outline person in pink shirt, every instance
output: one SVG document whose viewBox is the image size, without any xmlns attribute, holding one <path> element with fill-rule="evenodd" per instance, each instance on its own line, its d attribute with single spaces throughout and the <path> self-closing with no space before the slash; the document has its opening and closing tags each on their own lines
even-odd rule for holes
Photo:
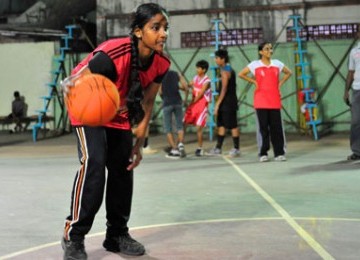
<svg viewBox="0 0 360 260">
<path fill-rule="evenodd" d="M 198 147 L 195 151 L 196 156 L 204 156 L 204 151 L 202 147 L 203 141 L 203 129 L 206 125 L 207 116 L 208 112 L 208 104 L 211 99 L 210 79 L 206 73 L 209 67 L 209 63 L 205 60 L 201 60 L 196 63 L 196 70 L 197 74 L 190 83 L 190 85 L 192 88 L 192 100 L 189 106 L 187 107 L 183 121 L 185 125 L 192 125 L 196 126 L 197 130 L 197 135 Z"/>
<path fill-rule="evenodd" d="M 254 96 L 254 107 L 256 111 L 258 131 L 259 136 L 258 140 L 259 152 L 259 158 L 260 162 L 264 162 L 269 161 L 268 154 L 270 147 L 270 139 L 272 144 L 276 161 L 286 161 L 285 152 L 285 135 L 283 129 L 281 115 L 281 96 L 280 89 L 283 84 L 288 80 L 292 73 L 281 61 L 275 59 L 271 59 L 273 53 L 272 44 L 269 42 L 264 42 L 258 46 L 258 50 L 260 58 L 261 59 L 253 61 L 240 71 L 238 75 L 241 78 L 255 85 Z M 255 77 L 248 77 L 249 72 Z M 281 73 L 285 74 L 282 78 L 280 77 Z"/>
</svg>

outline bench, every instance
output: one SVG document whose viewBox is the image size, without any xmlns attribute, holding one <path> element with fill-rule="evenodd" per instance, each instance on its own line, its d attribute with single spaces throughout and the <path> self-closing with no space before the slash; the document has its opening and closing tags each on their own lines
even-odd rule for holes
<svg viewBox="0 0 360 260">
<path fill-rule="evenodd" d="M 2 127 L 2 130 L 9 130 L 10 125 L 15 124 L 15 132 L 17 132 L 26 131 L 29 125 L 32 123 L 38 122 L 38 115 L 33 115 L 24 117 L 14 120 L 15 119 L 10 119 L 6 116 L 4 116 L 0 117 L 0 123 Z M 54 121 L 54 117 L 52 116 L 47 116 L 47 115 L 42 117 L 42 122 L 47 122 Z"/>
</svg>

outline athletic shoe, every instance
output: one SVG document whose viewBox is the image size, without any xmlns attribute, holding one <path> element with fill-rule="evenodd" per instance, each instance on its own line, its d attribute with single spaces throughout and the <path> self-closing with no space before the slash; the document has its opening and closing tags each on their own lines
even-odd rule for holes
<svg viewBox="0 0 360 260">
<path fill-rule="evenodd" d="M 260 156 L 259 161 L 262 162 L 268 162 L 269 160 L 269 159 L 267 155 L 262 155 L 264 156 Z"/>
<path fill-rule="evenodd" d="M 360 155 L 352 154 L 348 156 L 347 159 L 347 160 L 352 161 L 360 160 Z"/>
<path fill-rule="evenodd" d="M 185 151 L 184 144 L 183 143 L 179 143 L 178 145 L 178 149 L 180 153 L 180 157 L 182 158 L 186 157 L 186 152 Z"/>
<path fill-rule="evenodd" d="M 283 155 L 278 155 L 280 156 L 276 156 L 274 160 L 277 161 L 286 161 L 287 160 L 285 156 Z"/>
<path fill-rule="evenodd" d="M 217 156 L 221 155 L 221 149 L 215 147 L 213 148 L 206 153 L 206 155 L 213 156 Z"/>
<path fill-rule="evenodd" d="M 170 146 L 166 147 L 162 150 L 166 153 L 169 153 L 172 149 L 172 147 Z"/>
<path fill-rule="evenodd" d="M 167 158 L 175 159 L 179 159 L 181 154 L 180 155 L 180 151 L 177 149 L 171 149 L 171 151 L 167 154 L 166 155 Z"/>
<path fill-rule="evenodd" d="M 195 151 L 195 156 L 196 156 L 200 157 L 204 155 L 204 150 L 201 148 L 197 148 Z"/>
<path fill-rule="evenodd" d="M 106 236 L 106 238 L 103 243 L 103 247 L 108 251 L 115 252 L 120 252 L 127 255 L 137 256 L 144 255 L 145 251 L 145 249 L 143 245 L 137 241 L 135 240 L 127 233 L 127 234 L 122 235 L 114 237 L 112 237 Z"/>
<path fill-rule="evenodd" d="M 240 156 L 240 150 L 235 148 L 232 148 L 229 152 L 229 156 L 233 157 L 237 157 Z"/>
<path fill-rule="evenodd" d="M 63 259 L 66 260 L 86 260 L 87 258 L 87 256 L 84 245 L 84 240 L 78 241 L 68 241 L 63 238 L 61 242 L 62 247 L 64 251 L 64 254 Z"/>
<path fill-rule="evenodd" d="M 143 148 L 143 154 L 154 154 L 158 152 L 156 149 L 152 149 L 149 145 Z"/>
</svg>

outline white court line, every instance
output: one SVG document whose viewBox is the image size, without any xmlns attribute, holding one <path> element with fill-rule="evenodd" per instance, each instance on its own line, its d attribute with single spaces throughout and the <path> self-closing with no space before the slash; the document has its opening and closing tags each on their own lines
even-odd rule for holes
<svg viewBox="0 0 360 260">
<path fill-rule="evenodd" d="M 156 228 L 167 227 L 185 225 L 190 225 L 210 223 L 232 222 L 241 221 L 264 221 L 275 220 L 273 221 L 279 220 L 283 221 L 284 217 L 259 217 L 255 218 L 242 218 L 222 219 L 206 220 L 190 221 L 167 223 L 142 226 L 135 227 L 131 227 L 130 230 L 131 231 Z M 6 255 L 0 256 L 0 260 L 10 259 L 10 258 L 29 253 L 52 246 L 56 246 L 60 245 L 60 240 L 55 242 L 49 243 L 19 251 Z M 302 220 L 313 220 L 315 219 L 319 221 L 337 221 L 356 222 L 360 222 L 360 219 L 344 218 L 333 218 L 327 217 L 323 218 L 305 217 L 298 217 L 295 219 Z M 100 236 L 105 236 L 105 231 L 100 232 L 87 235 L 86 238 L 90 238 Z"/>
<path fill-rule="evenodd" d="M 299 235 L 303 239 L 324 259 L 329 260 L 334 260 L 335 258 L 326 251 L 312 236 L 301 227 L 287 211 L 283 208 L 264 190 L 260 186 L 232 161 L 224 156 L 222 156 L 224 160 L 228 162 L 240 175 L 242 177 L 273 207 L 283 218 Z"/>
</svg>

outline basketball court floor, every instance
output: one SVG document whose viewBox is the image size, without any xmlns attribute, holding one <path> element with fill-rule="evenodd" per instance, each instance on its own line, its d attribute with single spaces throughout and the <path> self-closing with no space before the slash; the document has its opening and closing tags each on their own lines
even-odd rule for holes
<svg viewBox="0 0 360 260">
<path fill-rule="evenodd" d="M 360 162 L 349 162 L 344 159 L 350 153 L 347 133 L 324 136 L 318 141 L 313 141 L 310 136 L 287 135 L 287 162 L 258 162 L 254 134 L 241 135 L 241 157 L 231 158 L 226 156 L 197 158 L 193 154 L 196 147 L 195 135 L 188 136 L 185 145 L 188 156 L 180 160 L 167 159 L 163 150 L 166 146 L 164 135 L 151 136 L 150 145 L 159 152 L 144 156 L 142 164 L 136 169 L 132 216 L 129 224 L 132 236 L 146 246 L 147 254 L 136 259 L 159 260 L 184 260 L 281 259 L 342 259 L 351 260 L 360 259 Z M 63 222 L 69 211 L 72 182 L 78 166 L 74 134 L 39 141 L 35 144 L 31 140 L 31 133 L 12 135 L 0 133 L 0 259 L 62 259 L 62 250 L 60 244 Z M 105 228 L 105 211 L 102 205 L 85 245 L 89 259 L 131 259 L 136 258 L 105 251 L 102 247 Z M 231 137 L 226 137 L 224 152 L 231 148 Z M 204 147 L 208 149 L 215 144 L 207 140 Z"/>
</svg>

